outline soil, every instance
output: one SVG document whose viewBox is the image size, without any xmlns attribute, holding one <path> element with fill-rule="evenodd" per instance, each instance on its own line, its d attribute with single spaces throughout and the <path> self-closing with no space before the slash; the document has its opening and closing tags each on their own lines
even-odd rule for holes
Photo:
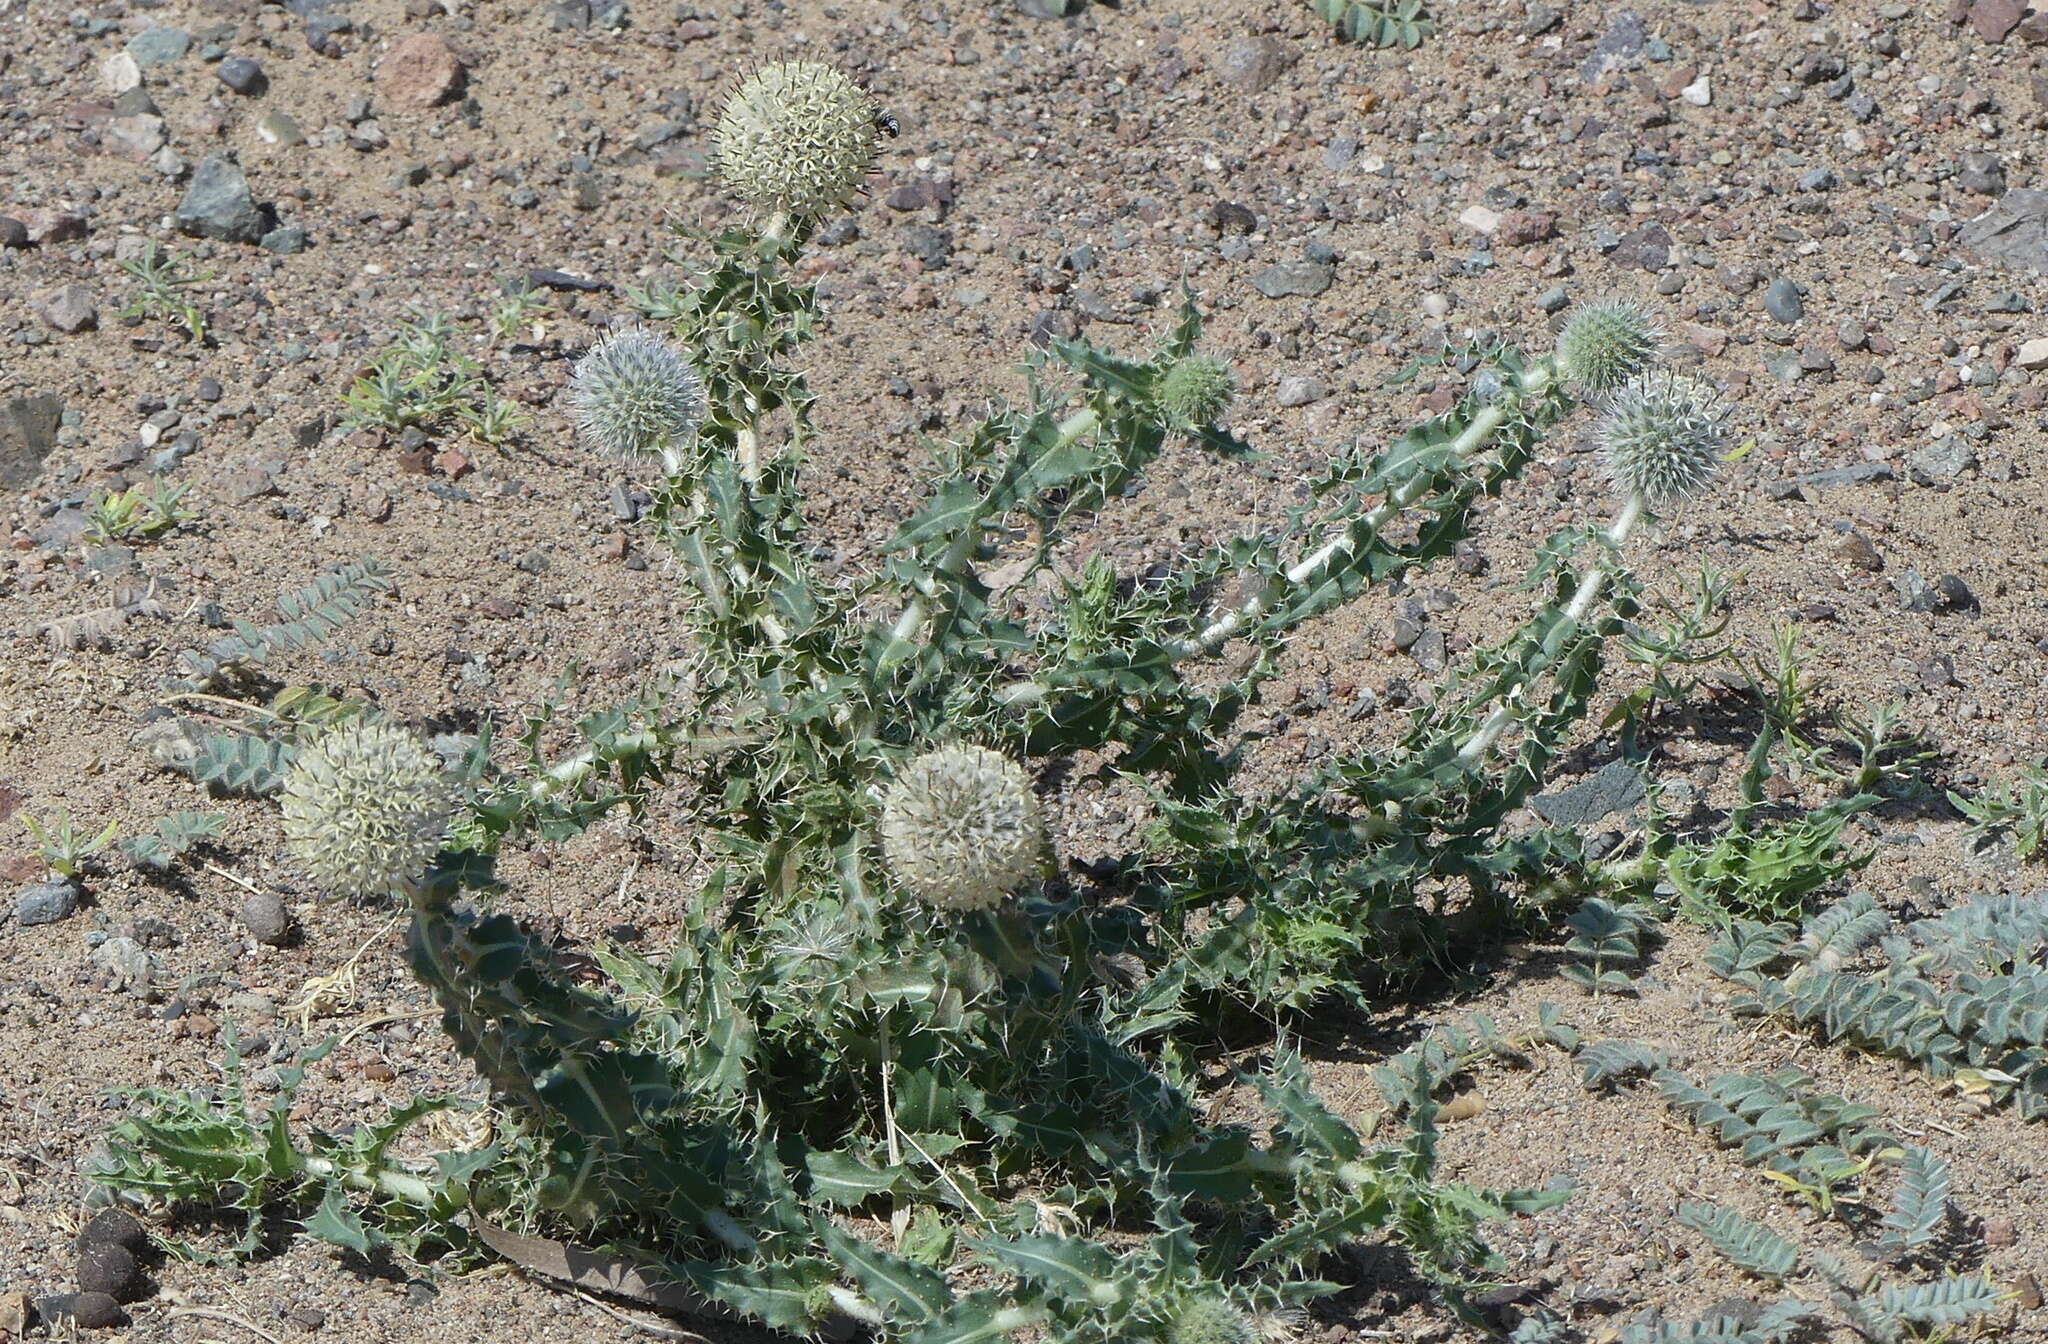
<svg viewBox="0 0 2048 1344">
<path fill-rule="evenodd" d="M 1268 454 L 1251 472 L 1183 450 L 1072 546 L 1135 574 L 1215 535 L 1278 523 L 1315 467 L 1344 444 L 1383 442 L 1460 390 L 1450 370 L 1385 387 L 1411 359 L 1481 329 L 1542 349 L 1561 299 L 1642 298 L 1673 332 L 1677 361 L 1724 387 L 1754 451 L 1632 553 L 1655 589 L 1677 598 L 1701 560 L 1739 571 L 1731 637 L 1762 659 L 1777 625 L 1795 624 L 1821 699 L 1855 708 L 1895 700 L 1941 753 L 1929 782 L 1966 791 L 2047 750 L 2042 461 L 2048 377 L 2021 348 L 2048 335 L 2040 272 L 1962 244 L 1963 226 L 2041 174 L 2048 34 L 2017 0 L 1930 4 L 1638 0 L 1632 15 L 1606 6 L 1448 0 L 1419 51 L 1375 52 L 1339 42 L 1300 0 L 1147 0 L 1041 21 L 1013 4 L 618 0 L 200 0 L 0 1 L 0 211 L 47 241 L 0 249 L 0 471 L 11 472 L 0 613 L 0 813 L 118 823 L 127 836 L 182 808 L 227 815 L 218 843 L 162 881 L 110 854 L 88 868 L 85 908 L 56 924 L 0 924 L 0 1290 L 69 1292 L 84 1164 L 125 1089 L 214 1080 L 230 1015 L 264 1061 L 304 1039 L 294 1008 L 317 978 L 349 972 L 306 1029 L 346 1037 L 300 1092 L 302 1117 L 334 1129 L 426 1088 L 478 1094 L 401 965 L 390 911 L 321 900 L 283 865 L 274 806 L 206 799 L 130 741 L 177 655 L 343 559 L 380 556 L 399 582 L 332 652 L 285 662 L 286 673 L 356 687 L 417 722 L 515 721 L 574 659 L 609 693 L 683 653 L 680 587 L 612 503 L 621 476 L 576 448 L 558 400 L 572 358 L 627 307 L 619 288 L 670 273 L 668 222 L 715 225 L 728 210 L 703 172 L 707 121 L 738 70 L 785 56 L 831 59 L 861 74 L 899 123 L 870 196 L 812 252 L 827 315 L 805 359 L 820 403 L 809 477 L 819 545 L 861 567 L 920 495 L 924 446 L 1008 393 L 1035 329 L 1142 349 L 1186 281 L 1244 387 L 1233 423 Z M 1586 1093 L 1561 1054 L 1537 1052 L 1526 1070 L 1482 1069 L 1483 1110 L 1447 1131 L 1449 1174 L 1494 1187 L 1572 1181 L 1570 1204 L 1496 1229 L 1510 1278 L 1599 1338 L 1652 1307 L 1679 1317 L 1756 1289 L 1674 1220 L 1679 1202 L 1712 1197 L 1808 1244 L 1855 1256 L 1844 1229 L 1810 1217 L 1643 1092 Z M 1996 1232 L 1985 1268 L 2023 1292 L 2048 1248 L 2048 1141 L 2005 1111 L 1979 1114 L 1920 1073 L 1730 1017 L 1696 935 L 1674 927 L 1631 996 L 1588 997 L 1558 976 L 1554 944 L 1509 950 L 1464 990 L 1319 1045 L 1321 1086 L 1354 1118 L 1380 1108 L 1369 1067 L 1429 1027 L 1479 1010 L 1520 1031 L 1552 1000 L 1581 1031 L 1669 1046 L 1696 1076 L 1797 1064 L 1953 1164 L 1960 1215 Z M 1451 653 L 1506 632 L 1528 607 L 1513 579 L 1552 528 L 1600 519 L 1606 491 L 1575 427 L 1478 519 L 1477 563 L 1365 601 L 1297 638 L 1268 700 L 1256 780 L 1400 728 L 1388 684 L 1432 677 L 1391 635 L 1411 600 Z M 304 1241 L 241 1268 L 167 1265 L 118 1340 L 241 1339 L 239 1317 L 277 1339 L 561 1341 L 635 1337 L 607 1309 L 505 1271 L 427 1281 Z M 411 310 L 449 314 L 465 350 L 534 423 L 501 451 L 448 435 L 424 448 L 335 425 L 350 381 Z M 611 826 L 511 869 L 520 908 L 581 940 L 630 924 L 659 948 L 690 876 L 658 817 L 643 838 Z M 2041 880 L 2007 851 L 1970 851 L 1958 816 L 1939 801 L 1872 817 L 1877 856 L 1859 880 L 1891 908 L 1929 911 Z M 180 445 L 194 524 L 93 561 L 77 510 Z M 190 170 L 229 152 L 303 252 L 192 238 L 172 226 Z M 1372 1269 L 1302 1326 L 1309 1340 L 1466 1340 L 1398 1274 Z M 152 238 L 184 259 L 210 338 L 196 343 L 161 317 L 121 318 L 137 287 L 117 263 Z M 422 108 L 379 60 L 418 32 L 441 33 L 464 69 L 448 100 Z M 1668 773 L 1722 804 L 1745 743 L 1679 730 L 1661 748 Z M 1078 788 L 1058 801 L 1075 856 L 1112 851 L 1135 823 L 1130 799 Z M 177 26 L 190 50 L 140 72 L 155 115 L 114 99 L 104 65 L 143 30 Z M 513 341 L 490 338 L 483 319 L 534 269 L 575 277 Z M 90 954 L 119 933 L 154 947 L 154 984 L 117 987 Z M 281 948 L 257 941 L 237 914 L 253 890 L 278 894 L 300 930 Z M 1328 258 L 1327 290 L 1271 299 L 1251 283 L 1271 265 Z M 18 821 L 0 835 L 9 891 L 42 875 Z M 2001 1318 L 1997 1338 L 2048 1338 L 2038 1287 Z M 221 56 L 253 58 L 266 80 L 245 96 L 216 75 Z M 62 406 L 54 440 L 29 453 L 18 425 Z M 306 142 L 270 143 L 257 122 L 282 111 Z M 140 608 L 82 626 L 126 591 Z M 1849 484 L 1784 483 L 1849 467 Z"/>
</svg>

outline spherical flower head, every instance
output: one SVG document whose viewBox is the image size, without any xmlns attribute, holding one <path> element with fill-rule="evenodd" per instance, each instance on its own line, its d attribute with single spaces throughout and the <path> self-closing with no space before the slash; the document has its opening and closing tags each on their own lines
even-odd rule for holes
<svg viewBox="0 0 2048 1344">
<path fill-rule="evenodd" d="M 1604 394 L 1644 372 L 1654 363 L 1665 335 L 1646 306 L 1631 300 L 1612 300 L 1582 305 L 1566 323 L 1557 341 L 1556 360 L 1566 380 L 1582 394 L 1594 396 Z"/>
<path fill-rule="evenodd" d="M 1181 433 L 1191 433 L 1210 426 L 1228 407 L 1236 392 L 1235 379 L 1226 365 L 1215 357 L 1191 355 L 1174 362 L 1160 379 L 1156 393 L 1159 406 L 1170 426 Z"/>
<path fill-rule="evenodd" d="M 1244 1313 L 1221 1297 L 1197 1296 L 1184 1299 L 1167 1327 L 1169 1344 L 1252 1344 L 1256 1333 L 1251 1321 Z"/>
<path fill-rule="evenodd" d="M 744 81 L 730 97 L 717 123 L 715 159 L 718 174 L 741 200 L 763 212 L 784 212 L 811 219 L 839 207 L 859 191 L 879 149 L 878 105 L 865 90 L 834 66 L 801 60 L 766 65 Z"/>
<path fill-rule="evenodd" d="M 707 400 L 702 379 L 671 341 L 645 327 L 631 327 L 605 336 L 578 361 L 572 376 L 569 401 L 581 432 L 593 449 L 625 461 L 658 455 L 673 463 L 682 447 L 693 441 L 706 414 Z"/>
<path fill-rule="evenodd" d="M 1622 494 L 1639 496 L 1652 505 L 1674 501 L 1699 492 L 1713 477 L 1726 450 L 1728 407 L 1711 385 L 1699 379 L 1666 373 L 1640 377 L 1617 390 L 1608 401 L 1597 431 L 1610 476 Z"/>
<path fill-rule="evenodd" d="M 1038 872 L 1043 833 L 1039 807 L 1026 771 L 998 752 L 971 745 L 948 745 L 915 758 L 900 770 L 886 793 L 880 830 L 884 854 L 892 873 L 908 895 L 927 906 L 958 911 L 989 909 L 1027 882 Z"/>
<path fill-rule="evenodd" d="M 335 726 L 300 750 L 285 777 L 281 804 L 288 851 L 307 876 L 333 893 L 357 897 L 391 895 L 421 876 L 441 849 L 457 799 L 440 758 L 406 730 L 385 719 L 355 719 Z"/>
</svg>

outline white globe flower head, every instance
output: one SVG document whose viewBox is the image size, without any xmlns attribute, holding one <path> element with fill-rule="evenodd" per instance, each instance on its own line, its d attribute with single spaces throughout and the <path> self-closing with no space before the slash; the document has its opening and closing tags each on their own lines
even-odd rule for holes
<svg viewBox="0 0 2048 1344">
<path fill-rule="evenodd" d="M 1040 809 L 1025 770 L 1000 753 L 972 745 L 948 745 L 919 756 L 902 767 L 886 792 L 880 829 L 883 851 L 891 872 L 909 897 L 941 910 L 963 911 L 993 908 L 1037 874 L 1044 840 Z"/>
<path fill-rule="evenodd" d="M 1623 496 L 1636 496 L 1652 506 L 1674 502 L 1700 492 L 1713 478 L 1726 451 L 1728 407 L 1712 385 L 1690 376 L 1661 373 L 1638 378 L 1612 394 L 1596 431 L 1611 478 Z"/>
<path fill-rule="evenodd" d="M 576 363 L 568 398 L 579 428 L 589 445 L 604 455 L 627 461 L 659 456 L 671 475 L 681 468 L 686 447 L 694 441 L 707 413 L 707 398 L 701 377 L 671 341 L 649 328 L 634 326 L 604 336 Z"/>
<path fill-rule="evenodd" d="M 1252 1322 L 1240 1309 L 1220 1297 L 1191 1296 L 1181 1303 L 1168 1325 L 1168 1338 L 1172 1344 L 1253 1344 L 1257 1334 Z"/>
<path fill-rule="evenodd" d="M 871 95 L 840 70 L 819 62 L 799 60 L 766 65 L 744 80 L 728 100 L 715 129 L 715 161 L 718 174 L 736 196 L 759 211 L 813 219 L 839 207 L 859 192 L 879 150 L 881 110 Z"/>
<path fill-rule="evenodd" d="M 1648 307 L 1632 300 L 1609 300 L 1582 305 L 1572 315 L 1560 333 L 1556 349 L 1556 363 L 1568 383 L 1583 395 L 1598 396 L 1609 392 L 1649 369 L 1655 363 L 1665 335 Z"/>
<path fill-rule="evenodd" d="M 385 896 L 401 890 L 423 875 L 442 847 L 458 799 L 440 757 L 400 726 L 382 719 L 364 718 L 338 724 L 300 750 L 285 777 L 281 804 L 288 851 L 304 873 L 323 888 L 340 895 L 356 897 Z"/>
</svg>

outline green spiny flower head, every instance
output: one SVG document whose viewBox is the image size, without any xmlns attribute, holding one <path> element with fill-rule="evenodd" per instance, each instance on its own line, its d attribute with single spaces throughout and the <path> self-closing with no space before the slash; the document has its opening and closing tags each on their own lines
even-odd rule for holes
<svg viewBox="0 0 2048 1344">
<path fill-rule="evenodd" d="M 378 718 L 359 718 L 337 725 L 300 750 L 285 777 L 281 804 L 288 851 L 306 875 L 328 891 L 355 897 L 391 895 L 422 875 L 441 849 L 457 799 L 440 758 L 401 726 Z"/>
<path fill-rule="evenodd" d="M 1728 406 L 1710 384 L 1691 377 L 1662 373 L 1636 379 L 1612 394 L 1597 430 L 1610 476 L 1622 494 L 1639 496 L 1652 505 L 1678 500 L 1698 492 L 1712 479 L 1726 450 Z"/>
<path fill-rule="evenodd" d="M 591 447 L 608 456 L 629 460 L 659 455 L 674 466 L 679 449 L 694 439 L 706 413 L 707 401 L 702 378 L 670 341 L 650 329 L 636 326 L 617 331 L 601 339 L 574 367 L 569 400 L 580 430 Z"/>
<path fill-rule="evenodd" d="M 1244 1313 L 1223 1298 L 1210 1296 L 1192 1296 L 1182 1301 L 1169 1323 L 1167 1333 L 1170 1344 L 1253 1344 L 1256 1334 L 1253 1324 Z"/>
<path fill-rule="evenodd" d="M 1632 300 L 1611 300 L 1582 305 L 1566 323 L 1555 347 L 1557 363 L 1566 380 L 1582 394 L 1597 396 L 1608 392 L 1647 370 L 1655 361 L 1665 334 L 1647 307 Z"/>
<path fill-rule="evenodd" d="M 885 795 L 880 832 L 888 867 L 906 893 L 921 903 L 944 910 L 990 909 L 1037 874 L 1043 841 L 1041 814 L 1029 777 L 1021 767 L 998 752 L 971 745 L 947 745 L 917 757 L 901 768 Z"/>
<path fill-rule="evenodd" d="M 724 182 L 741 200 L 763 212 L 786 212 L 801 218 L 815 218 L 840 206 L 859 191 L 879 149 L 878 105 L 866 91 L 834 66 L 802 60 L 766 65 L 746 79 L 729 98 L 716 127 L 716 168 Z"/>
<path fill-rule="evenodd" d="M 1157 390 L 1158 404 L 1170 426 L 1181 433 L 1191 433 L 1209 426 L 1227 409 L 1236 392 L 1235 379 L 1226 365 L 1215 357 L 1190 355 L 1174 363 L 1161 378 Z"/>
</svg>

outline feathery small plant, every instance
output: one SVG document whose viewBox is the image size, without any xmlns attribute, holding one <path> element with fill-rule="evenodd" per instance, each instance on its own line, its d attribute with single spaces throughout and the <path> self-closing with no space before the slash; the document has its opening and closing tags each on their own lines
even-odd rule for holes
<svg viewBox="0 0 2048 1344">
<path fill-rule="evenodd" d="M 815 563 L 801 485 L 810 389 L 791 359 L 812 330 L 817 300 L 795 266 L 818 223 L 858 193 L 881 145 L 875 100 L 836 69 L 795 60 L 742 80 L 717 120 L 717 172 L 752 217 L 715 240 L 694 285 L 628 295 L 661 328 L 610 335 L 578 364 L 569 401 L 592 447 L 655 475 L 647 523 L 691 588 L 695 657 L 673 678 L 571 723 L 543 704 L 516 739 L 426 744 L 366 706 L 301 687 L 267 707 L 225 696 L 268 651 L 300 647 L 375 596 L 383 571 L 364 567 L 329 579 L 284 627 L 244 627 L 188 663 L 187 699 L 245 718 L 240 732 L 201 734 L 185 764 L 245 751 L 249 785 L 284 792 L 288 846 L 328 890 L 399 896 L 411 907 L 408 961 L 501 1105 L 522 1160 L 458 1168 L 485 1221 L 602 1245 L 728 1309 L 796 1334 L 853 1322 L 893 1340 L 1226 1341 L 1323 1293 L 1322 1259 L 1375 1232 L 1396 1239 L 1461 1311 L 1463 1289 L 1490 1270 L 1481 1224 L 1553 1205 L 1562 1193 L 1470 1190 L 1437 1174 L 1435 1090 L 1456 1059 L 1505 1044 L 1490 1028 L 1396 1060 L 1384 1082 L 1408 1132 L 1378 1146 L 1323 1105 L 1288 1052 L 1247 1075 L 1263 1113 L 1255 1126 L 1211 1119 L 1192 1069 L 1226 1000 L 1276 1013 L 1410 983 L 1577 895 L 1578 841 L 1569 830 L 1508 827 L 1594 704 L 1604 652 L 1634 614 L 1638 588 L 1622 553 L 1643 519 L 1705 483 L 1725 441 L 1724 414 L 1699 383 L 1647 382 L 1657 337 L 1634 310 L 1566 324 L 1571 364 L 1487 339 L 1461 353 L 1473 390 L 1381 451 L 1341 454 L 1278 530 L 1229 538 L 1142 585 L 1100 561 L 1069 570 L 1063 534 L 1129 491 L 1167 451 L 1242 457 L 1250 448 L 1220 424 L 1237 389 L 1189 301 L 1148 353 L 1057 339 L 1026 363 L 1026 392 L 936 450 L 931 499 L 905 519 L 871 573 L 827 576 Z M 1295 630 L 1451 555 L 1481 497 L 1506 487 L 1582 398 L 1597 363 L 1619 491 L 1612 520 L 1552 537 L 1530 576 L 1541 608 L 1511 639 L 1467 658 L 1391 747 L 1335 756 L 1277 798 L 1239 786 L 1254 737 L 1239 724 Z M 708 878 L 685 898 L 680 942 L 664 959 L 600 947 L 595 987 L 502 905 L 496 861 L 511 846 L 575 836 L 615 810 L 692 807 Z M 1055 863 L 1060 801 L 1044 782 L 1083 764 L 1144 789 L 1156 821 L 1144 841 L 1079 884 Z M 446 332 L 418 328 L 349 395 L 359 418 L 418 422 L 446 410 Z M 107 1184 L 140 1191 L 190 1177 L 191 1148 L 134 1142 Z M 338 1220 L 342 1185 L 276 1187 Z M 1042 580 L 1066 599 L 1036 615 L 999 584 L 1021 593 Z M 407 1189 L 364 1172 L 387 1219 Z M 1547 1009 L 1543 1038 L 1569 1034 Z"/>
<path fill-rule="evenodd" d="M 166 250 L 152 240 L 147 242 L 139 255 L 117 264 L 137 282 L 138 287 L 131 301 L 119 314 L 122 318 L 157 317 L 177 325 L 195 342 L 205 342 L 207 335 L 206 314 L 190 297 L 187 291 L 211 278 L 210 273 L 194 274 L 186 271 L 177 255 Z"/>
</svg>

